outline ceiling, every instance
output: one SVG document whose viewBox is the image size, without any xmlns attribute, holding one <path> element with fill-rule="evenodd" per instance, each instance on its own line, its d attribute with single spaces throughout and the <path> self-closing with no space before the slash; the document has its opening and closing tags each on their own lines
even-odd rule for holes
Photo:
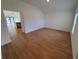
<svg viewBox="0 0 79 59">
<path fill-rule="evenodd" d="M 77 6 L 77 0 L 49 0 L 51 1 L 47 3 L 46 0 L 20 0 L 27 3 L 28 3 L 37 7 L 41 9 L 43 11 L 41 12 L 48 13 L 49 13 L 57 11 L 69 11 L 74 10 Z"/>
</svg>

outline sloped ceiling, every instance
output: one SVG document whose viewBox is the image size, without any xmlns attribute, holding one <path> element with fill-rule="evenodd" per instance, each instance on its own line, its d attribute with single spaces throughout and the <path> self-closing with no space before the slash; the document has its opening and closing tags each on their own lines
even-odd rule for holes
<svg viewBox="0 0 79 59">
<path fill-rule="evenodd" d="M 77 6 L 77 0 L 50 0 L 49 4 L 48 2 L 47 4 L 46 0 L 20 0 L 22 1 L 35 6 L 39 8 L 45 13 L 50 13 L 58 11 L 69 11 L 74 10 Z"/>
</svg>

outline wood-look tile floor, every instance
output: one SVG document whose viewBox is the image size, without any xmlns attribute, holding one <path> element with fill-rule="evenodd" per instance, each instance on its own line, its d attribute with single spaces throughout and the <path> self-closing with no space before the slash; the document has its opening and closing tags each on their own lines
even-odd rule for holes
<svg viewBox="0 0 79 59">
<path fill-rule="evenodd" d="M 11 43 L 4 46 L 2 46 L 2 53 L 3 59 L 72 59 L 72 54 L 71 43 L 70 34 L 66 32 L 59 31 L 43 28 L 45 29 L 41 29 L 27 34 L 22 33 L 21 31 L 18 31 L 14 38 L 13 37 L 13 41 Z"/>
</svg>

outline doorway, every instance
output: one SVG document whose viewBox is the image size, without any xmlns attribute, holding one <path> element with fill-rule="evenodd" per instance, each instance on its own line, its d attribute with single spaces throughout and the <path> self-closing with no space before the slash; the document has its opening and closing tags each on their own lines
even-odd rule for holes
<svg viewBox="0 0 79 59">
<path fill-rule="evenodd" d="M 15 36 L 16 36 L 17 30 L 19 30 L 20 29 L 21 31 L 21 24 L 20 13 L 15 11 L 3 10 L 5 18 L 6 18 L 7 26 L 9 33 L 11 37 L 11 38 Z"/>
</svg>

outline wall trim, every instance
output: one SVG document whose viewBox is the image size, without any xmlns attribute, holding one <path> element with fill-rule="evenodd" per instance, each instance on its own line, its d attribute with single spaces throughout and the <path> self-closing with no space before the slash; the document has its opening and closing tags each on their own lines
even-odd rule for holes
<svg viewBox="0 0 79 59">
<path fill-rule="evenodd" d="M 11 43 L 11 40 L 6 40 L 8 41 L 4 41 L 6 42 L 4 43 L 1 42 L 1 46 L 3 46 L 7 44 Z"/>
</svg>

